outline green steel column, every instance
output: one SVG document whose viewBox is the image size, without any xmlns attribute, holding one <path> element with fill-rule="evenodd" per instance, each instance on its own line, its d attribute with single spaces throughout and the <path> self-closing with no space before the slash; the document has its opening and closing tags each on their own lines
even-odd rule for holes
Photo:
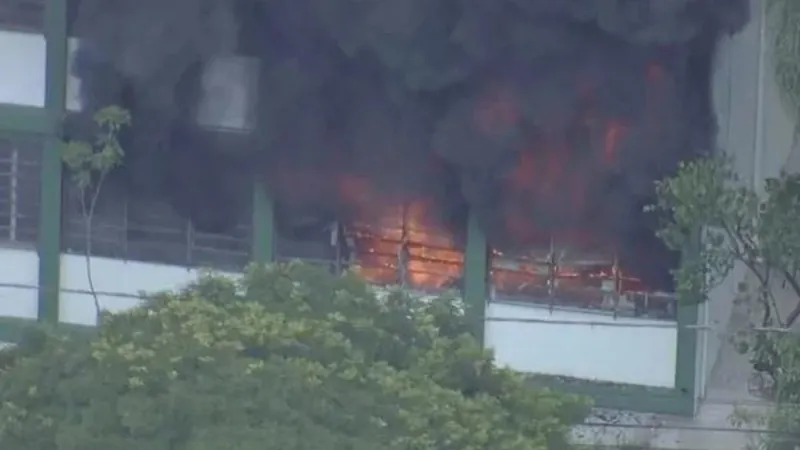
<svg viewBox="0 0 800 450">
<path fill-rule="evenodd" d="M 61 124 L 65 109 L 67 54 L 67 0 L 47 0 L 45 16 L 46 58 L 46 67 L 45 106 L 49 129 L 44 144 L 41 169 L 40 194 L 39 241 L 39 271 L 38 316 L 40 321 L 58 323 L 60 275 L 61 190 Z"/>
<path fill-rule="evenodd" d="M 680 395 L 686 397 L 686 411 L 681 411 L 687 415 L 694 414 L 697 348 L 698 338 L 698 330 L 689 327 L 696 326 L 698 319 L 698 304 L 679 304 L 677 311 L 677 321 L 678 325 L 675 385 Z"/>
<path fill-rule="evenodd" d="M 252 242 L 253 247 L 252 252 L 252 257 L 254 261 L 261 263 L 267 263 L 274 260 L 274 206 L 266 188 L 262 182 L 256 181 L 254 185 L 253 201 Z"/>
<path fill-rule="evenodd" d="M 697 359 L 698 330 L 692 327 L 698 325 L 699 311 L 699 304 L 706 299 L 699 298 L 679 298 L 677 308 L 677 346 L 675 388 L 683 398 L 686 410 L 681 412 L 686 415 L 693 415 L 695 411 L 695 390 Z M 698 230 L 693 244 L 683 251 L 682 258 L 697 258 L 701 247 L 701 234 Z"/>
<path fill-rule="evenodd" d="M 484 319 L 485 309 L 488 293 L 487 285 L 488 277 L 488 250 L 486 236 L 480 227 L 474 214 L 470 214 L 468 221 L 467 238 L 464 266 L 464 289 L 463 294 L 468 316 L 473 323 L 476 337 L 479 341 L 483 343 L 485 323 Z"/>
</svg>

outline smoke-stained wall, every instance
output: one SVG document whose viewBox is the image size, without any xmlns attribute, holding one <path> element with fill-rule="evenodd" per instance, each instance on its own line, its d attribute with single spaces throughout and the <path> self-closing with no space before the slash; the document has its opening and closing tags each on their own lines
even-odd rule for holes
<svg viewBox="0 0 800 450">
<path fill-rule="evenodd" d="M 74 71 L 81 80 L 84 112 L 117 102 L 133 111 L 135 125 L 124 139 L 127 153 L 123 182 L 140 195 L 169 198 L 175 208 L 204 230 L 225 230 L 241 205 L 232 199 L 248 173 L 265 179 L 282 208 L 289 228 L 293 218 L 316 221 L 345 220 L 369 202 L 382 203 L 418 198 L 434 200 L 444 223 L 461 223 L 467 207 L 476 213 L 493 246 L 508 248 L 531 246 L 541 234 L 556 230 L 597 235 L 618 245 L 623 260 L 656 289 L 669 284 L 663 252 L 640 210 L 652 194 L 652 181 L 672 172 L 678 161 L 713 149 L 715 129 L 710 90 L 714 49 L 721 35 L 739 30 L 749 18 L 746 0 L 526 0 L 484 1 L 470 0 L 341 1 L 215 0 L 84 0 L 74 3 L 72 33 L 82 40 Z M 235 53 L 259 62 L 254 128 L 237 139 L 220 139 L 197 124 L 205 68 Z"/>
</svg>

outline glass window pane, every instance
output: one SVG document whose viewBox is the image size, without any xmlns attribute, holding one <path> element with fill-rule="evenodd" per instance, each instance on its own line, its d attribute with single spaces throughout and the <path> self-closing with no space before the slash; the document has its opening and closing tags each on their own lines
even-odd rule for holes
<svg viewBox="0 0 800 450">
<path fill-rule="evenodd" d="M 35 246 L 38 238 L 41 146 L 35 142 L 16 139 L 8 139 L 0 137 L 0 245 L 13 245 Z"/>
<path fill-rule="evenodd" d="M 46 45 L 44 35 L 27 32 L 13 31 L 0 29 L 0 93 L 0 103 L 14 104 L 28 106 L 43 107 L 45 102 L 45 85 Z"/>
</svg>

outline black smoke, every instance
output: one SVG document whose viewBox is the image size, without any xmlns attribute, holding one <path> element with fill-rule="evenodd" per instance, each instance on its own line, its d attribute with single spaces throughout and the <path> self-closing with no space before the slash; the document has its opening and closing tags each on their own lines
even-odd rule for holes
<svg viewBox="0 0 800 450">
<path fill-rule="evenodd" d="M 86 112 L 113 102 L 131 109 L 136 124 L 126 137 L 125 180 L 144 195 L 164 197 L 200 228 L 219 232 L 230 226 L 241 204 L 233 199 L 250 173 L 266 181 L 287 217 L 346 220 L 353 208 L 353 190 L 379 194 L 380 203 L 422 197 L 435 201 L 444 220 L 462 217 L 467 207 L 476 213 L 493 246 L 512 248 L 530 244 L 529 230 L 587 229 L 620 243 L 624 258 L 655 284 L 662 284 L 649 273 L 662 272 L 661 252 L 640 209 L 652 196 L 652 182 L 674 170 L 678 161 L 712 149 L 715 124 L 710 99 L 710 77 L 715 47 L 720 36 L 738 31 L 749 20 L 748 0 L 168 0 L 74 0 L 72 34 L 83 39 L 75 64 Z M 191 120 L 198 104 L 201 70 L 213 59 L 234 53 L 256 58 L 260 64 L 256 130 L 238 138 L 216 138 Z M 610 161 L 603 161 L 610 139 L 614 141 Z"/>
</svg>

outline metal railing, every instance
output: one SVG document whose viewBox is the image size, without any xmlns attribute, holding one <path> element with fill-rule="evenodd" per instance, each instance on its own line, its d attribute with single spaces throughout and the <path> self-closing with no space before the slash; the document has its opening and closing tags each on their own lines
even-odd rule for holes
<svg viewBox="0 0 800 450">
<path fill-rule="evenodd" d="M 37 149 L 27 148 L 6 140 L 0 140 L 0 242 L 13 245 L 36 243 L 38 236 L 39 194 L 39 161 L 40 153 Z"/>
<path fill-rule="evenodd" d="M 66 189 L 62 235 L 62 249 L 69 253 L 84 254 L 89 243 L 92 256 L 193 267 L 203 267 L 225 270 L 240 270 L 249 262 L 251 247 L 251 225 L 246 213 L 237 226 L 225 233 L 206 233 L 196 230 L 190 221 L 181 217 L 166 204 L 155 202 L 138 202 L 137 212 L 131 212 L 131 202 L 127 196 L 115 191 L 101 192 L 101 200 L 91 220 L 91 232 L 87 233 L 86 220 L 73 189 Z"/>
<path fill-rule="evenodd" d="M 378 284 L 398 284 L 429 292 L 436 292 L 444 288 L 458 288 L 462 286 L 463 249 L 453 245 L 442 245 L 442 236 L 434 229 L 427 230 L 415 223 L 416 240 L 407 239 L 402 219 L 387 221 L 394 226 L 367 226 L 357 223 L 353 226 L 334 223 L 311 238 L 294 240 L 278 235 L 276 250 L 278 261 L 296 259 L 326 267 L 334 274 L 351 267 L 357 267 L 367 279 Z M 561 310 L 590 311 L 622 317 L 634 317 L 674 321 L 677 309 L 677 300 L 673 293 L 647 291 L 638 281 L 623 274 L 615 257 L 577 261 L 554 259 L 552 248 L 546 262 L 527 262 L 531 270 L 518 272 L 527 277 L 519 283 L 529 286 L 540 280 L 541 291 L 514 293 L 496 274 L 501 268 L 496 254 L 490 259 L 489 276 L 490 290 L 487 294 L 490 301 L 535 304 Z M 602 269 L 607 275 L 582 277 L 579 272 L 567 280 L 558 270 L 561 265 L 571 269 Z M 428 283 L 415 285 L 414 276 Z M 520 260 L 513 263 L 525 265 L 525 261 Z M 447 282 L 430 283 L 431 280 Z M 534 269 L 540 269 L 539 277 Z"/>
</svg>

